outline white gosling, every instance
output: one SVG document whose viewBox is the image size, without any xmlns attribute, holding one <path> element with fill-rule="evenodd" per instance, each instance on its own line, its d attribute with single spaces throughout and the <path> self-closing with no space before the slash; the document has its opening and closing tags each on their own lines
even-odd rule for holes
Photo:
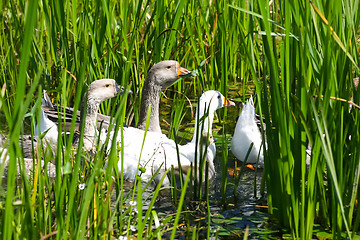
<svg viewBox="0 0 360 240">
<path fill-rule="evenodd" d="M 264 162 L 263 150 L 264 146 L 262 144 L 262 136 L 256 122 L 255 115 L 255 110 L 252 95 L 244 105 L 241 112 L 237 122 L 231 144 L 232 153 L 233 153 L 235 157 L 241 161 L 244 161 L 247 153 L 252 142 L 253 144 L 251 151 L 246 162 L 249 163 L 256 163 L 259 157 L 259 166 L 263 166 Z"/>
<path fill-rule="evenodd" d="M 144 130 L 132 128 L 124 128 L 124 133 L 127 137 L 124 140 L 124 157 L 123 161 L 119 160 L 118 165 L 119 172 L 123 175 L 125 180 L 134 181 L 136 174 L 140 175 L 140 171 L 137 170 L 139 166 L 146 170 L 141 175 L 141 179 L 146 182 L 150 180 L 157 170 L 160 169 L 159 173 L 155 178 L 155 182 L 158 183 L 164 172 L 172 166 L 178 168 L 178 162 L 176 146 L 174 140 L 168 138 L 164 135 L 158 132 L 147 132 L 144 144 L 142 150 L 142 144 L 145 134 Z M 178 145 L 180 162 L 183 171 L 186 172 L 191 165 L 195 166 L 195 149 L 197 149 L 197 160 L 199 163 L 200 155 L 203 155 L 209 166 L 209 177 L 212 177 L 215 173 L 214 165 L 213 161 L 216 153 L 215 143 L 212 139 L 212 125 L 215 111 L 225 106 L 233 106 L 236 104 L 226 99 L 219 91 L 206 91 L 201 97 L 198 103 L 194 134 L 192 141 L 185 145 Z M 169 185 L 169 181 L 166 177 L 162 185 Z M 120 142 L 121 133 L 119 131 L 118 142 Z M 199 137 L 195 137 L 198 131 Z M 200 154 L 200 149 L 204 150 Z M 201 119 L 199 123 L 197 119 Z M 204 143 L 208 140 L 208 144 Z M 207 149 L 203 146 L 208 146 Z"/>
</svg>

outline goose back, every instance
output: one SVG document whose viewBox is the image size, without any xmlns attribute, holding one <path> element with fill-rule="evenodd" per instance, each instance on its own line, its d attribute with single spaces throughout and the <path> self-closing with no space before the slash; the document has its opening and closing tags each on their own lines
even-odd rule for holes
<svg viewBox="0 0 360 240">
<path fill-rule="evenodd" d="M 256 163 L 259 155 L 259 166 L 263 165 L 263 156 L 262 137 L 256 121 L 254 104 L 251 96 L 244 105 L 237 122 L 234 133 L 231 143 L 231 148 L 233 153 L 238 160 L 244 161 L 247 153 L 252 143 L 253 145 L 250 153 L 247 159 L 247 163 Z"/>
</svg>

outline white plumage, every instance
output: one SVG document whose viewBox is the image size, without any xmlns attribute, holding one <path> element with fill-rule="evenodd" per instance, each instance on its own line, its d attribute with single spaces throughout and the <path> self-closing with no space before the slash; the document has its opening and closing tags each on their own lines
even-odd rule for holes
<svg viewBox="0 0 360 240">
<path fill-rule="evenodd" d="M 40 123 L 36 125 L 35 130 L 35 136 L 37 136 L 46 132 L 44 139 L 45 140 L 49 142 L 51 146 L 56 146 L 57 142 L 58 134 L 58 128 L 56 124 L 48 118 L 47 114 L 46 114 L 42 108 L 40 108 Z M 46 104 L 47 99 L 42 99 L 42 104 L 44 107 L 47 103 Z M 47 96 L 45 92 L 43 96 Z"/>
<path fill-rule="evenodd" d="M 138 166 L 142 167 L 146 171 L 140 175 L 143 181 L 149 181 L 160 167 L 160 173 L 155 177 L 155 181 L 158 182 L 166 170 L 172 166 L 178 167 L 178 156 L 174 140 L 168 138 L 163 134 L 156 132 L 147 132 L 143 149 L 142 149 L 142 142 L 144 138 L 145 130 L 130 128 L 124 128 L 124 149 L 123 170 L 121 167 L 121 160 L 119 160 L 118 167 L 121 175 L 121 169 L 125 180 L 133 181 L 136 175 Z M 195 120 L 195 133 L 199 131 L 199 138 L 194 134 L 192 141 L 185 145 L 178 145 L 180 162 L 182 169 L 188 169 L 191 164 L 195 165 L 195 147 L 197 150 L 197 159 L 200 160 L 200 155 L 204 156 L 209 166 L 209 177 L 213 176 L 215 172 L 213 161 L 216 153 L 215 143 L 212 140 L 211 130 L 215 111 L 225 106 L 234 106 L 234 103 L 225 99 L 221 93 L 217 91 L 207 91 L 201 97 L 197 108 L 197 112 L 199 121 Z M 121 136 L 120 132 L 116 140 L 120 143 Z M 167 178 L 162 185 L 169 185 Z M 200 149 L 204 150 L 201 154 Z M 205 149 L 206 144 L 209 146 Z M 204 142 L 208 140 L 208 144 Z"/>
<path fill-rule="evenodd" d="M 252 96 L 247 101 L 242 110 L 238 119 L 234 133 L 231 143 L 231 148 L 233 153 L 238 160 L 244 161 L 247 153 L 250 147 L 251 143 L 253 143 L 252 148 L 247 160 L 247 163 L 256 163 L 259 156 L 259 165 L 262 166 L 264 162 L 262 141 L 262 137 L 259 129 L 256 122 L 255 115 L 255 110 L 253 101 Z"/>
</svg>

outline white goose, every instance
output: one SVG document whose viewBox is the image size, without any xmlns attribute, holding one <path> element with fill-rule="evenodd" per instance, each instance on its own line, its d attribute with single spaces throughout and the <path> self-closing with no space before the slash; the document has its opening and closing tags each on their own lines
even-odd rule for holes
<svg viewBox="0 0 360 240">
<path fill-rule="evenodd" d="M 231 142 L 231 146 L 232 152 L 237 159 L 244 161 L 247 153 L 252 142 L 253 144 L 251 151 L 247 159 L 246 163 L 257 163 L 259 157 L 258 166 L 263 166 L 264 162 L 262 138 L 259 128 L 256 121 L 255 114 L 255 110 L 253 100 L 251 96 L 244 105 L 237 122 L 233 137 Z"/>
<path fill-rule="evenodd" d="M 127 138 L 124 138 L 124 146 L 123 150 L 124 157 L 123 161 L 119 160 L 118 165 L 119 172 L 123 174 L 126 180 L 134 181 L 136 174 L 139 174 L 138 167 L 139 166 L 147 170 L 141 174 L 141 178 L 144 182 L 150 180 L 156 171 L 160 168 L 160 174 L 155 177 L 157 184 L 165 170 L 172 166 L 177 167 L 178 165 L 177 151 L 175 142 L 159 132 L 147 132 L 143 148 L 142 143 L 145 134 L 144 130 L 132 128 L 124 128 L 124 135 L 126 134 Z M 216 153 L 215 143 L 212 140 L 212 125 L 215 111 L 225 106 L 234 106 L 234 103 L 225 99 L 221 93 L 217 91 L 206 91 L 201 97 L 197 109 L 197 118 L 201 121 L 195 120 L 195 133 L 191 142 L 185 145 L 178 145 L 181 166 L 184 171 L 189 168 L 192 163 L 195 167 L 195 149 L 197 149 L 197 160 L 206 153 L 206 158 L 209 168 L 209 177 L 213 176 L 215 172 L 213 161 Z M 204 138 L 209 140 L 207 149 L 200 153 L 200 149 L 205 145 Z M 167 178 L 162 185 L 169 185 Z M 196 137 L 197 131 L 200 137 Z M 118 138 L 120 137 L 120 132 Z"/>
</svg>

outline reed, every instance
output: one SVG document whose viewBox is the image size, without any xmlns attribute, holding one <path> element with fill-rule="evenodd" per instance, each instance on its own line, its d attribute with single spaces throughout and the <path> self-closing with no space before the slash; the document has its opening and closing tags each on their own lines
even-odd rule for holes
<svg viewBox="0 0 360 240">
<path fill-rule="evenodd" d="M 267 181 L 267 188 L 269 211 L 284 225 L 289 227 L 293 238 L 312 238 L 315 219 L 320 217 L 324 227 L 332 228 L 332 238 L 339 239 L 344 231 L 350 239 L 355 233 L 356 226 L 350 224 L 357 218 L 355 201 L 357 197 L 358 178 L 357 173 L 359 158 L 353 136 L 358 136 L 358 131 L 351 126 L 357 126 L 359 109 L 350 108 L 349 98 L 357 99 L 358 95 L 353 80 L 358 74 L 358 51 L 355 43 L 358 39 L 356 28 L 359 19 L 355 2 L 347 3 L 316 1 L 312 2 L 302 1 L 295 3 L 286 2 L 269 6 L 267 1 L 255 1 L 252 10 L 230 5 L 236 10 L 247 13 L 251 19 L 258 24 L 257 34 L 261 36 L 263 50 L 261 54 L 255 51 L 248 51 L 249 60 L 263 58 L 261 65 L 261 75 L 256 73 L 257 65 L 253 64 L 252 75 L 256 82 L 259 109 L 265 118 L 266 124 L 273 127 L 265 131 L 268 146 L 265 152 L 265 177 Z M 306 149 L 311 147 L 310 165 L 306 166 L 307 154 Z M 260 42 L 254 38 L 255 45 Z M 336 6 L 336 10 L 331 9 Z"/>
<path fill-rule="evenodd" d="M 118 176 L 117 161 L 123 159 L 116 143 L 109 141 L 91 158 L 85 153 L 74 154 L 71 147 L 75 124 L 74 117 L 70 137 L 63 142 L 60 136 L 57 151 L 52 154 L 43 146 L 34 149 L 34 154 L 45 160 L 45 165 L 51 159 L 56 163 L 56 180 L 51 179 L 43 166 L 34 162 L 32 175 L 27 177 L 22 166 L 20 170 L 21 179 L 17 180 L 17 165 L 24 166 L 23 152 L 19 145 L 19 136 L 25 133 L 34 133 L 32 129 L 39 116 L 39 108 L 42 89 L 46 89 L 55 103 L 79 108 L 82 93 L 93 80 L 103 78 L 114 78 L 118 83 L 131 89 L 135 94 L 123 98 L 108 100 L 101 105 L 101 112 L 114 116 L 114 129 L 121 135 L 122 123 L 137 125 L 142 88 L 146 73 L 153 63 L 167 59 L 176 59 L 187 69 L 199 69 L 198 77 L 182 80 L 162 95 L 162 102 L 171 101 L 169 115 L 162 127 L 167 130 L 170 137 L 183 136 L 182 126 L 190 112 L 186 97 L 199 97 L 204 90 L 217 89 L 226 97 L 239 97 L 244 100 L 248 92 L 255 92 L 257 113 L 264 117 L 267 127 L 262 136 L 266 143 L 264 177 L 270 214 L 296 238 L 314 238 L 314 224 L 321 223 L 322 229 L 329 229 L 333 239 L 341 238 L 345 232 L 348 238 L 355 237 L 360 222 L 358 186 L 360 176 L 359 129 L 359 108 L 354 103 L 358 103 L 360 96 L 354 81 L 359 77 L 359 1 L 270 1 L 259 0 L 221 1 L 188 0 L 182 1 L 157 0 L 101 1 L 37 1 L 11 0 L 0 2 L 1 15 L 0 28 L 0 105 L 1 131 L 7 133 L 6 145 L 10 159 L 6 187 L 0 186 L 0 203 L 0 239 L 49 237 L 58 239 L 77 238 L 105 238 L 124 236 L 135 236 L 139 238 L 159 238 L 169 230 L 176 231 L 176 224 L 180 222 L 186 190 L 182 189 L 180 203 L 176 190 L 173 195 L 178 208 L 175 217 L 163 217 L 150 207 L 142 210 L 145 203 L 143 196 L 147 187 L 137 182 L 131 190 L 125 190 L 123 177 Z M 221 195 L 224 203 L 229 185 L 237 185 L 239 180 L 228 179 L 226 166 L 229 162 L 226 134 L 233 134 L 226 124 L 218 124 L 226 128 L 221 138 L 223 147 Z M 192 195 L 209 203 L 208 192 L 193 184 L 191 177 L 182 180 Z M 216 113 L 220 122 L 228 122 L 229 109 L 221 109 Z M 129 206 L 129 201 L 137 201 L 138 212 L 134 215 L 134 206 Z M 112 145 L 105 164 L 106 145 Z M 161 187 L 154 189 L 154 200 L 160 191 Z M 115 193 L 116 203 L 110 200 Z M 197 230 L 192 238 L 199 238 Z M 209 229 L 207 238 L 213 234 Z M 210 219 L 210 210 L 205 215 Z"/>
</svg>

